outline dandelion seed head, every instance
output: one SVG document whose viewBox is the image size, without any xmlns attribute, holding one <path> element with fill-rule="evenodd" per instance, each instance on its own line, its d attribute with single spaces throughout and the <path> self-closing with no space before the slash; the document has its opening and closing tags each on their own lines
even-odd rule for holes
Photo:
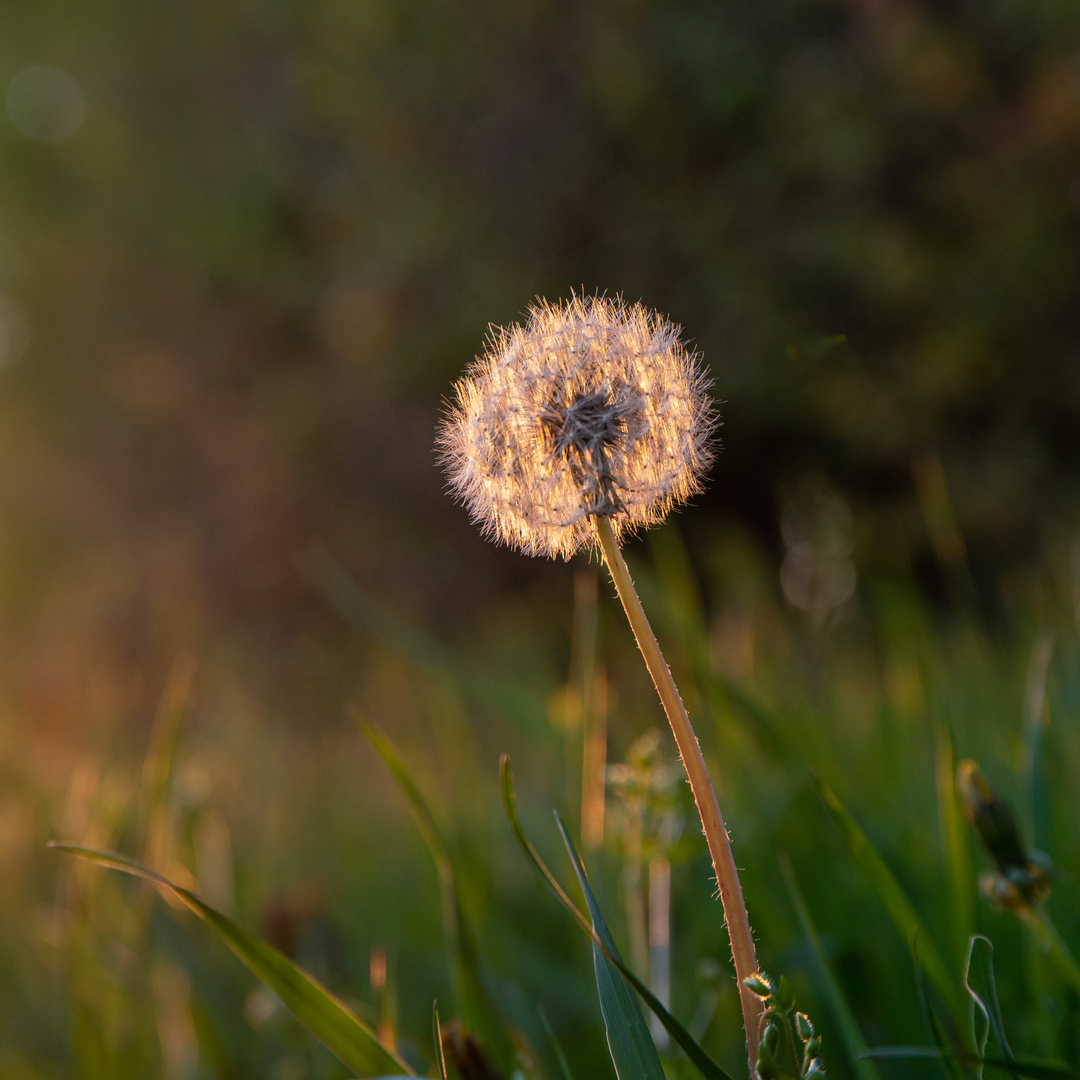
<svg viewBox="0 0 1080 1080">
<path fill-rule="evenodd" d="M 660 522 L 672 508 L 700 490 L 702 476 L 713 460 L 712 438 L 716 424 L 705 377 L 696 358 L 679 342 L 679 328 L 641 305 L 603 297 L 575 297 L 563 305 L 540 301 L 529 309 L 526 324 L 493 329 L 486 348 L 455 386 L 456 397 L 440 430 L 438 443 L 452 490 L 489 537 L 533 555 L 568 556 L 596 540 L 593 515 L 608 517 L 617 537 Z"/>
</svg>

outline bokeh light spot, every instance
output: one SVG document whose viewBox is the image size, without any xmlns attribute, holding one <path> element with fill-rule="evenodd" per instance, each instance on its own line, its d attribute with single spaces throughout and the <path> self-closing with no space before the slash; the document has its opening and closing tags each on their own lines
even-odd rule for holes
<svg viewBox="0 0 1080 1080">
<path fill-rule="evenodd" d="M 69 73 L 57 67 L 46 65 L 32 65 L 20 71 L 10 82 L 6 97 L 6 110 L 13 127 L 27 139 L 47 144 L 58 143 L 68 138 L 78 130 L 84 118 L 84 105 L 81 87 Z"/>
</svg>

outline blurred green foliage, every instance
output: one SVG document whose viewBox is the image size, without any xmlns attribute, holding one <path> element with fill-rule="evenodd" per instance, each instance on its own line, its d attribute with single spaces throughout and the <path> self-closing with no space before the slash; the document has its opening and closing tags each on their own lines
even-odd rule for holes
<svg viewBox="0 0 1080 1080">
<path fill-rule="evenodd" d="M 151 768 L 160 804 L 141 843 L 136 826 L 139 746 L 131 739 L 82 762 L 72 777 L 49 775 L 48 742 L 35 734 L 6 750 L 5 794 L 5 925 L 22 931 L 0 934 L 5 977 L 2 1075 L 343 1075 L 199 926 L 95 867 L 61 864 L 37 847 L 50 834 L 138 852 L 182 883 L 193 870 L 203 894 L 284 949 L 357 1008 L 371 1025 L 392 1014 L 400 1051 L 420 1066 L 430 1062 L 430 1001 L 437 996 L 446 1017 L 456 996 L 448 927 L 460 917 L 474 927 L 477 968 L 499 1013 L 550 1076 L 561 1075 L 544 1027 L 550 1025 L 576 1076 L 606 1075 L 606 1051 L 587 943 L 523 860 L 499 806 L 494 756 L 507 748 L 518 764 L 518 795 L 528 830 L 566 882 L 570 877 L 549 812 L 555 806 L 578 818 L 582 727 L 542 726 L 514 711 L 478 704 L 457 672 L 404 656 L 396 640 L 369 637 L 367 660 L 351 691 L 391 729 L 454 864 L 457 914 L 446 924 L 438 870 L 398 791 L 350 722 L 325 719 L 321 733 L 227 710 L 239 697 L 198 676 L 168 775 Z M 852 1018 L 867 1044 L 927 1044 L 910 947 L 888 889 L 901 888 L 921 925 L 921 955 L 943 957 L 931 993 L 940 1016 L 959 1000 L 970 933 L 992 939 L 1004 1027 L 1017 1054 L 1080 1061 L 1078 999 L 1067 974 L 1007 910 L 994 911 L 978 898 L 976 874 L 987 865 L 971 832 L 949 833 L 960 807 L 953 778 L 958 755 L 976 756 L 1058 867 L 1047 910 L 1067 942 L 1080 940 L 1073 898 L 1080 838 L 1070 780 L 1079 766 L 1076 614 L 1071 589 L 1059 592 L 1040 637 L 1019 617 L 1007 633 L 987 633 L 970 612 L 942 620 L 911 592 L 869 580 L 859 599 L 820 628 L 785 608 L 773 580 L 748 576 L 736 538 L 716 539 L 713 570 L 685 597 L 661 587 L 681 542 L 671 522 L 658 532 L 654 558 L 635 565 L 720 786 L 764 967 L 785 973 L 821 1035 L 831 1075 L 851 1076 Z M 687 829 L 670 853 L 673 1010 L 726 1070 L 739 1076 L 744 1046 L 722 919 L 710 885 L 707 851 L 696 829 Z M 633 753 L 631 737 L 662 718 L 613 596 L 601 602 L 599 658 L 609 683 L 609 760 Z M 634 932 L 614 793 L 605 843 L 587 856 L 594 888 L 618 941 Z M 895 882 L 881 888 L 820 794 L 811 769 L 838 794 Z M 881 1075 L 935 1075 L 936 1064 L 880 1061 Z M 561 709 L 576 685 L 554 681 L 536 691 Z M 556 660 L 525 621 L 517 629 L 540 659 Z M 729 598 L 756 580 L 755 605 L 740 609 Z M 961 1038 L 967 1023 L 960 1008 L 946 1030 Z M 789 873 L 797 874 L 805 911 L 793 901 Z M 701 606 L 702 589 L 724 599 Z M 552 649 L 568 656 L 568 637 Z"/>
<path fill-rule="evenodd" d="M 765 968 L 788 974 L 822 1035 L 831 1074 L 847 1075 L 830 983 L 813 975 L 823 954 L 867 1042 L 924 1042 L 907 945 L 858 871 L 806 771 L 815 768 L 888 864 L 959 982 L 970 932 L 993 939 L 1004 1023 L 1016 1051 L 1079 1060 L 1078 999 L 1013 919 L 984 907 L 974 891 L 979 861 L 948 778 L 961 756 L 976 759 L 1059 871 L 1048 908 L 1064 940 L 1077 944 L 1077 656 L 1080 208 L 1080 10 L 1074 2 L 847 0 L 418 3 L 414 0 L 6 1 L 0 9 L 0 881 L 0 1076 L 337 1076 L 336 1067 L 199 927 L 125 882 L 43 852 L 50 836 L 136 851 L 169 872 L 186 866 L 208 898 L 291 953 L 376 1024 L 393 1021 L 409 1051 L 429 1043 L 431 998 L 450 1001 L 436 873 L 395 789 L 344 714 L 353 702 L 393 736 L 453 849 L 461 899 L 498 997 L 559 1076 L 534 1006 L 539 1002 L 578 1077 L 608 1068 L 587 951 L 522 863 L 499 809 L 496 760 L 510 750 L 529 832 L 559 866 L 548 809 L 577 814 L 581 729 L 556 718 L 572 689 L 572 570 L 490 548 L 443 494 L 430 443 L 442 398 L 493 322 L 514 320 L 533 296 L 608 289 L 669 312 L 703 352 L 723 401 L 725 446 L 709 494 L 630 555 L 721 787 Z M 674 1010 L 732 1072 L 740 1063 L 737 1009 L 702 845 L 690 828 L 672 849 Z M 602 601 L 598 658 L 607 672 L 610 761 L 661 719 L 629 635 Z M 172 771 L 155 779 L 156 818 L 141 778 L 162 685 L 180 655 L 199 660 Z M 599 900 L 624 947 L 623 852 L 608 832 L 607 848 L 586 854 Z M 786 852 L 819 942 L 807 943 L 777 858 Z M 934 1063 L 879 1063 L 880 1074 L 933 1075 Z M 357 585 L 325 572 L 325 549 Z"/>
</svg>

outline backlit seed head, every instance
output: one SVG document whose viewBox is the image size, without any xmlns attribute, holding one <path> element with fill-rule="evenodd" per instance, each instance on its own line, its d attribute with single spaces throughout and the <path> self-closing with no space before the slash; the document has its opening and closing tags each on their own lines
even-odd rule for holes
<svg viewBox="0 0 1080 1080">
<path fill-rule="evenodd" d="M 557 306 L 541 300 L 529 310 L 527 324 L 493 329 L 487 348 L 455 386 L 456 396 L 437 440 L 453 492 L 489 536 L 532 555 L 570 556 L 583 545 L 595 543 L 594 514 L 608 517 L 617 536 L 660 522 L 673 507 L 701 489 L 701 477 L 713 460 L 711 441 L 716 424 L 705 378 L 694 355 L 681 346 L 678 327 L 640 305 L 600 297 L 577 298 Z"/>
</svg>

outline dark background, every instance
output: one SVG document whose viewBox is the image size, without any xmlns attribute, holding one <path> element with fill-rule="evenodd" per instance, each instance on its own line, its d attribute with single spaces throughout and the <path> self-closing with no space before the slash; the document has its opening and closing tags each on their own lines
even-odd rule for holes
<svg viewBox="0 0 1080 1080">
<path fill-rule="evenodd" d="M 0 616 L 15 652 L 45 653 L 52 605 L 75 583 L 110 577 L 109 597 L 86 612 L 99 648 L 138 668 L 200 643 L 217 619 L 256 635 L 256 653 L 317 626 L 322 616 L 296 561 L 318 541 L 391 606 L 463 632 L 484 605 L 551 569 L 488 548 L 442 493 L 431 442 L 442 399 L 493 323 L 519 319 L 532 298 L 598 290 L 643 300 L 680 322 L 711 368 L 724 416 L 724 453 L 686 528 L 724 517 L 742 521 L 775 557 L 780 493 L 810 477 L 825 478 L 865 522 L 866 557 L 937 584 L 915 493 L 912 463 L 937 454 L 985 604 L 993 610 L 1000 570 L 1040 549 L 1047 529 L 1074 513 L 1080 402 L 1077 301 L 1080 195 L 1080 14 L 1074 4 L 847 2 L 414 3 L 409 0 L 144 4 L 13 3 L 3 5 L 0 73 L 9 80 L 29 64 L 56 65 L 76 79 L 85 119 L 70 137 L 48 144 L 0 123 L 3 290 L 26 320 L 27 346 L 0 371 Z"/>
</svg>

